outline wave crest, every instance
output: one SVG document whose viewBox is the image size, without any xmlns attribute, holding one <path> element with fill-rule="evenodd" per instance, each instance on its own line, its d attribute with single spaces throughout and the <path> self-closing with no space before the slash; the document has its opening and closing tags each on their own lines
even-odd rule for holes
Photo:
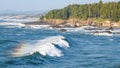
<svg viewBox="0 0 120 68">
<path fill-rule="evenodd" d="M 49 37 L 42 40 L 38 40 L 36 43 L 32 44 L 26 43 L 27 44 L 22 44 L 14 50 L 16 51 L 12 53 L 12 56 L 15 57 L 25 56 L 34 54 L 35 52 L 39 52 L 41 55 L 46 56 L 46 55 L 54 57 L 53 56 L 59 57 L 63 55 L 62 51 L 59 49 L 55 47 L 58 46 L 62 48 L 68 48 L 69 47 L 69 43 L 63 39 L 66 39 L 62 36 L 51 36 L 53 37 Z"/>
</svg>

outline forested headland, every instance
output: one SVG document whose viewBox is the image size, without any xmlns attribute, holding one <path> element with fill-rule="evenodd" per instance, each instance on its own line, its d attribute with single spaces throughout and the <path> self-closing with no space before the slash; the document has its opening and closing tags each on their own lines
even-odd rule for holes
<svg viewBox="0 0 120 68">
<path fill-rule="evenodd" d="M 107 20 L 116 22 L 120 21 L 120 1 L 116 2 L 112 2 L 104 3 L 100 0 L 99 3 L 85 4 L 80 4 L 82 5 L 76 4 L 68 5 L 68 6 L 61 9 L 55 9 L 50 11 L 39 19 L 59 19 L 63 20 L 74 19 L 85 20 L 89 19 L 93 19 L 93 18 L 100 21 L 104 20 L 108 19 Z"/>
</svg>

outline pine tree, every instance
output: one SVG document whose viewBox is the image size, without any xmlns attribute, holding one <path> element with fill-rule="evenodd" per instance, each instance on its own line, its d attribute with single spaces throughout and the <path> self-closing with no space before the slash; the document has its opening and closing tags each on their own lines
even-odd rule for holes
<svg viewBox="0 0 120 68">
<path fill-rule="evenodd" d="M 102 0 L 100 0 L 99 3 L 88 4 L 84 4 L 80 5 L 76 4 L 70 5 L 62 9 L 56 10 L 57 9 L 53 10 L 52 10 L 45 15 L 43 19 L 45 18 L 50 19 L 66 19 L 64 20 L 71 18 L 83 19 L 94 18 L 109 19 L 113 21 L 119 21 L 120 19 L 120 0 L 119 2 L 115 2 L 103 3 Z"/>
</svg>

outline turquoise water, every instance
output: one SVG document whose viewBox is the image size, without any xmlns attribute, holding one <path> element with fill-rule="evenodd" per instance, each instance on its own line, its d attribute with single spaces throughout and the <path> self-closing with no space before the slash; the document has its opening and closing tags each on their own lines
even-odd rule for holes
<svg viewBox="0 0 120 68">
<path fill-rule="evenodd" d="M 56 30 L 44 29 L 35 29 L 17 28 L 5 28 L 4 26 L 0 26 L 0 68 L 118 68 L 120 64 L 120 36 L 95 36 L 83 33 L 78 31 L 76 32 L 61 32 Z M 48 46 L 50 46 L 45 44 L 48 43 L 50 43 L 48 39 L 46 38 L 53 37 L 56 36 L 56 37 L 61 36 L 65 38 L 63 39 L 59 39 L 70 44 L 68 48 L 64 48 L 59 46 L 55 46 L 56 45 L 52 43 L 51 47 L 53 45 L 54 45 L 56 49 L 59 49 L 59 51 L 55 50 L 56 51 L 55 53 L 57 53 L 61 55 L 61 56 L 49 56 L 53 53 L 51 51 L 50 55 L 44 55 L 37 51 L 32 54 L 21 55 L 16 57 L 14 57 L 10 54 L 14 53 L 17 48 L 23 43 L 25 43 L 24 47 L 25 46 L 27 48 L 31 47 L 31 50 L 24 49 L 24 51 L 32 51 L 32 49 L 36 50 L 33 48 L 39 46 L 43 47 Z M 45 38 L 46 42 L 43 41 Z M 44 46 L 41 46 L 41 43 L 42 45 L 46 45 Z M 61 53 L 59 53 L 60 50 Z M 40 49 L 39 47 L 37 48 Z M 44 50 L 46 51 L 45 48 Z M 54 52 L 54 48 L 53 51 Z M 56 39 L 57 41 L 57 38 Z M 30 45 L 27 45 L 28 44 Z M 62 55 L 61 54 L 62 52 Z"/>
</svg>

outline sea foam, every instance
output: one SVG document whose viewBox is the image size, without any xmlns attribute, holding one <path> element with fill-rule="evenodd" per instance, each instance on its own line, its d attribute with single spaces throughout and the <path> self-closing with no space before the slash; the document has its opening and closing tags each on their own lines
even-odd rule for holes
<svg viewBox="0 0 120 68">
<path fill-rule="evenodd" d="M 17 22 L 16 23 L 14 22 L 1 22 L 0 25 L 2 26 L 6 26 L 11 27 L 9 26 L 13 27 L 11 26 L 16 27 L 21 27 L 25 26 L 25 24 Z"/>
<path fill-rule="evenodd" d="M 16 57 L 25 56 L 31 55 L 37 52 L 38 52 L 43 56 L 50 56 L 54 57 L 54 56 L 58 57 L 63 56 L 63 54 L 61 50 L 56 47 L 57 46 L 62 47 L 60 48 L 65 48 L 65 49 L 69 47 L 69 43 L 63 39 L 65 39 L 65 37 L 61 36 L 50 36 L 52 37 L 48 37 L 42 40 L 38 40 L 36 43 L 32 44 L 26 43 L 27 44 L 22 44 L 14 50 L 16 51 L 12 53 L 12 57 Z"/>
</svg>

